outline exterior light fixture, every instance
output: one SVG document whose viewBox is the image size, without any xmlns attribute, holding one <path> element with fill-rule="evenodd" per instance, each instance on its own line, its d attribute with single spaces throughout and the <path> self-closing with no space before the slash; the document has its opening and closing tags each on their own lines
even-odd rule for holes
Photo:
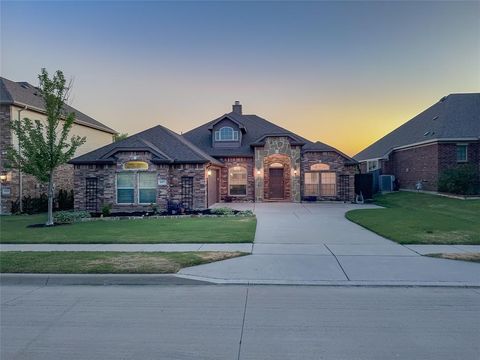
<svg viewBox="0 0 480 360">
<path fill-rule="evenodd" d="M 259 174 L 260 176 L 261 172 L 258 168 L 257 173 L 258 176 Z"/>
<path fill-rule="evenodd" d="M 297 173 L 297 169 L 294 169 L 294 174 L 296 177 Z"/>
<path fill-rule="evenodd" d="M 0 177 L 0 181 L 3 183 L 7 181 L 7 175 L 5 174 L 1 174 Z"/>
<path fill-rule="evenodd" d="M 208 176 L 211 176 L 212 173 L 211 170 L 208 170 L 207 172 Z"/>
</svg>

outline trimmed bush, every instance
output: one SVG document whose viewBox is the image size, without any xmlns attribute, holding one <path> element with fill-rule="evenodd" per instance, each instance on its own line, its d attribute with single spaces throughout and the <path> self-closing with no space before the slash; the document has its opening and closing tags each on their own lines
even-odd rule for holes
<svg viewBox="0 0 480 360">
<path fill-rule="evenodd" d="M 89 212 L 85 211 L 59 211 L 54 213 L 54 222 L 57 224 L 70 224 L 79 221 L 84 218 L 90 218 L 91 216 Z"/>
<path fill-rule="evenodd" d="M 68 191 L 66 190 L 60 189 L 58 193 L 58 199 L 57 197 L 58 205 L 58 210 L 72 210 L 74 206 L 74 194 L 73 190 Z"/>
<path fill-rule="evenodd" d="M 478 171 L 473 165 L 465 164 L 446 170 L 439 176 L 438 189 L 441 192 L 464 195 L 474 195 L 479 193 L 479 184 Z"/>
<path fill-rule="evenodd" d="M 234 215 L 235 213 L 233 209 L 225 207 L 226 208 L 215 208 L 210 210 L 211 214 L 218 215 Z"/>
</svg>

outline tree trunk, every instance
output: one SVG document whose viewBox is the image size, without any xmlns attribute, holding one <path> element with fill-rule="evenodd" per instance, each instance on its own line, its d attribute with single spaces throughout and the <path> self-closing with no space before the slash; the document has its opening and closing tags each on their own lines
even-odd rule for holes
<svg viewBox="0 0 480 360">
<path fill-rule="evenodd" d="M 53 191 L 53 171 L 50 172 L 48 187 L 48 216 L 46 226 L 52 226 L 54 225 L 53 216 L 53 200 L 54 196 Z"/>
</svg>

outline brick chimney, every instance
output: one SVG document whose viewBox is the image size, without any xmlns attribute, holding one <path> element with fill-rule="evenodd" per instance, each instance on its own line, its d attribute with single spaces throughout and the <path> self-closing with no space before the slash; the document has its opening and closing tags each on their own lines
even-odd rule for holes
<svg viewBox="0 0 480 360">
<path fill-rule="evenodd" d="M 232 112 L 237 114 L 242 115 L 242 106 L 239 101 L 235 101 L 234 105 L 232 105 Z"/>
</svg>

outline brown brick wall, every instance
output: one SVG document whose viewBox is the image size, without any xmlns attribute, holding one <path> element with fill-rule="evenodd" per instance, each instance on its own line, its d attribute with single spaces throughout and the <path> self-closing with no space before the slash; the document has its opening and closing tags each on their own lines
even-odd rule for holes
<svg viewBox="0 0 480 360">
<path fill-rule="evenodd" d="M 326 164 L 330 166 L 330 170 L 329 171 L 337 173 L 337 197 L 331 197 L 320 198 L 320 200 L 330 200 L 339 198 L 340 182 L 340 175 L 346 175 L 349 177 L 348 196 L 348 201 L 354 200 L 354 176 L 356 172 L 356 166 L 346 166 L 345 163 L 347 159 L 335 152 L 307 152 L 302 154 L 301 169 L 302 172 L 301 177 L 301 182 L 302 194 L 304 194 L 304 174 L 306 171 L 310 171 L 312 165 L 320 163 Z"/>
<path fill-rule="evenodd" d="M 6 169 L 7 162 L 6 161 L 6 150 L 12 143 L 11 131 L 10 128 L 11 110 L 10 106 L 6 105 L 0 105 L 0 174 L 6 174 L 7 170 Z M 10 213 L 11 209 L 11 201 L 13 198 L 11 193 L 10 195 L 4 194 L 0 194 L 1 199 L 0 204 L 0 210 L 1 214 Z M 11 190 L 14 185 L 10 176 L 9 176 L 8 180 L 2 184 L 2 188 Z"/>
<path fill-rule="evenodd" d="M 86 192 L 86 178 L 95 176 L 98 180 L 98 209 L 101 210 L 102 205 L 112 205 L 112 212 L 123 212 L 146 211 L 153 209 L 150 204 L 116 204 L 116 173 L 123 172 L 123 163 L 130 160 L 145 161 L 150 164 L 148 171 L 157 173 L 157 204 L 159 209 L 166 209 L 168 200 L 179 202 L 182 200 L 182 184 L 181 180 L 183 176 L 193 177 L 193 207 L 196 209 L 202 209 L 206 207 L 206 172 L 204 164 L 179 164 L 173 165 L 161 164 L 159 165 L 151 163 L 151 154 L 147 152 L 124 152 L 116 154 L 118 161 L 116 165 L 75 165 L 75 209 L 82 210 L 86 208 L 85 198 Z M 158 185 L 158 179 L 163 179 L 167 180 L 167 185 Z M 135 193 L 135 201 L 137 201 L 137 190 Z"/>
<path fill-rule="evenodd" d="M 400 188 L 411 189 L 415 189 L 416 183 L 420 180 L 422 180 L 424 190 L 431 191 L 438 191 L 438 178 L 443 171 L 461 164 L 457 162 L 456 143 L 451 143 L 435 143 L 407 149 L 397 150 L 392 153 L 389 160 L 383 170 L 383 174 L 393 174 L 399 180 Z M 479 169 L 480 165 L 479 152 L 480 146 L 480 142 L 471 142 L 468 147 L 468 163 L 474 165 Z"/>
<path fill-rule="evenodd" d="M 255 200 L 255 190 L 254 169 L 253 158 L 239 157 L 228 157 L 218 159 L 224 163 L 225 167 L 220 170 L 220 183 L 219 187 L 220 191 L 220 201 L 223 202 L 228 195 L 228 173 L 230 168 L 236 166 L 241 166 L 247 168 L 247 196 L 235 196 L 231 197 L 232 201 L 237 202 L 242 202 L 246 201 L 250 202 Z"/>
</svg>

